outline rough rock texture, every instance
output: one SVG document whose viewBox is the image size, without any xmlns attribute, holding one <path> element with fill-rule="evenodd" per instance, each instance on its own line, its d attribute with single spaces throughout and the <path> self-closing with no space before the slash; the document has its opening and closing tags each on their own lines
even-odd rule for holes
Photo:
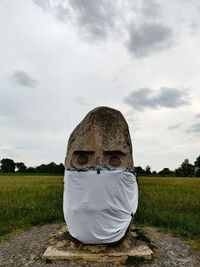
<svg viewBox="0 0 200 267">
<path fill-rule="evenodd" d="M 91 111 L 90 111 L 72 133 L 69 139 L 65 164 L 65 168 L 81 168 L 94 167 L 98 165 L 102 166 L 113 167 L 124 167 L 133 170 L 132 147 L 131 140 L 129 132 L 128 124 L 122 114 L 117 110 L 111 108 L 105 107 L 98 107 Z"/>
<path fill-rule="evenodd" d="M 91 263 L 80 261 L 68 261 L 46 262 L 42 260 L 42 256 L 49 243 L 50 236 L 56 231 L 60 229 L 60 225 L 55 224 L 53 225 L 47 225 L 40 227 L 34 227 L 27 231 L 16 234 L 11 237 L 6 241 L 1 241 L 0 246 L 0 266 L 9 267 L 27 266 L 36 267 L 53 267 L 66 266 L 71 267 L 84 266 L 90 267 L 104 266 L 99 263 Z M 200 267 L 200 252 L 194 250 L 182 240 L 165 233 L 159 232 L 155 229 L 151 228 L 143 228 L 157 247 L 157 250 L 155 258 L 152 262 L 140 265 L 142 267 Z M 114 266 L 111 263 L 106 265 L 108 267 Z M 133 264 L 128 266 L 135 266 Z"/>
</svg>

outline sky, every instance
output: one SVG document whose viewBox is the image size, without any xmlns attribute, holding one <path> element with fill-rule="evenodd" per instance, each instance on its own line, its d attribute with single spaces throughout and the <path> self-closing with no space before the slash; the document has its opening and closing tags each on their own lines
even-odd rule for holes
<svg viewBox="0 0 200 267">
<path fill-rule="evenodd" d="M 200 2 L 196 0 L 187 1 L 183 0 L 165 1 L 145 0 L 19 0 L 0 0 L 0 158 L 11 158 L 16 162 L 23 162 L 28 166 L 35 166 L 53 161 L 57 163 L 64 162 L 69 135 L 89 111 L 98 106 L 107 106 L 120 110 L 128 123 L 133 145 L 133 156 L 135 166 L 143 166 L 150 165 L 152 170 L 158 171 L 166 167 L 173 169 L 177 168 L 187 157 L 192 164 L 200 154 L 200 49 Z"/>
</svg>

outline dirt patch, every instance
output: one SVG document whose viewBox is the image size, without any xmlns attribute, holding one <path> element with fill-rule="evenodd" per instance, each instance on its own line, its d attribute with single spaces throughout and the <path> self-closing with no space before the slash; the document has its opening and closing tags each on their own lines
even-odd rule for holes
<svg viewBox="0 0 200 267">
<path fill-rule="evenodd" d="M 16 234 L 11 237 L 7 240 L 0 243 L 0 266 L 10 266 L 19 267 L 23 266 L 42 267 L 51 267 L 66 266 L 70 267 L 77 266 L 97 267 L 102 265 L 98 263 L 92 263 L 77 261 L 74 262 L 70 261 L 46 262 L 41 258 L 45 250 L 48 245 L 51 234 L 57 230 L 59 230 L 61 226 L 57 224 L 50 225 L 46 225 L 41 227 L 34 227 L 27 231 Z M 200 252 L 194 250 L 182 240 L 165 233 L 160 232 L 153 228 L 147 227 L 143 229 L 157 247 L 154 260 L 150 263 L 137 263 L 137 266 L 145 267 L 172 267 L 176 266 L 183 267 L 200 267 Z M 132 264 L 130 261 L 129 266 L 136 266 Z M 108 264 L 107 267 L 113 266 L 112 264 Z"/>
<path fill-rule="evenodd" d="M 172 267 L 176 266 L 183 267 L 200 267 L 200 251 L 195 250 L 193 249 L 181 239 L 179 238 L 173 237 L 172 235 L 165 233 L 161 232 L 154 228 L 146 227 L 144 231 L 152 241 L 153 241 L 157 248 L 158 249 L 154 251 L 155 255 L 154 261 L 150 264 L 147 266 L 152 267 Z M 142 267 L 146 267 L 146 265 L 141 265 Z"/>
</svg>

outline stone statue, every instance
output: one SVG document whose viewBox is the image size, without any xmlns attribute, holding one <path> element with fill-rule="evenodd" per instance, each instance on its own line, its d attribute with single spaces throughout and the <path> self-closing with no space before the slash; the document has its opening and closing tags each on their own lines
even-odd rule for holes
<svg viewBox="0 0 200 267">
<path fill-rule="evenodd" d="M 129 169 L 131 171 L 133 171 L 132 145 L 128 126 L 126 121 L 120 111 L 106 107 L 97 107 L 88 113 L 86 117 L 82 121 L 75 129 L 72 133 L 69 139 L 66 158 L 65 165 L 66 169 L 73 168 L 81 169 L 84 168 L 89 168 L 97 166 L 97 165 L 110 168 L 121 167 Z"/>
<path fill-rule="evenodd" d="M 88 113 L 79 125 L 74 130 L 69 138 L 65 163 L 65 176 L 64 180 L 65 184 L 64 193 L 64 215 L 70 234 L 76 239 L 85 244 L 112 244 L 120 241 L 125 237 L 137 208 L 138 202 L 138 191 L 136 178 L 133 173 L 132 144 L 127 123 L 120 111 L 107 107 L 97 107 Z"/>
</svg>

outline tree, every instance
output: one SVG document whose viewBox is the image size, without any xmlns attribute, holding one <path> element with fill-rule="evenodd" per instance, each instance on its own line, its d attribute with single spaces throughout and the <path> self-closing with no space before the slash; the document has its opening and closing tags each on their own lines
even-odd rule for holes
<svg viewBox="0 0 200 267">
<path fill-rule="evenodd" d="M 46 165 L 47 167 L 48 172 L 51 173 L 55 173 L 56 171 L 55 172 L 56 168 L 56 165 L 57 167 L 56 163 L 52 162 Z"/>
<path fill-rule="evenodd" d="M 1 160 L 1 172 L 6 173 L 14 173 L 15 171 L 15 164 L 13 160 L 11 159 L 10 159 L 5 158 Z"/>
<path fill-rule="evenodd" d="M 36 172 L 39 173 L 64 173 L 64 166 L 61 162 L 58 166 L 56 163 L 52 162 L 48 164 L 41 164 L 41 165 L 36 167 Z"/>
<path fill-rule="evenodd" d="M 146 173 L 147 175 L 151 175 L 151 168 L 148 164 L 145 168 Z"/>
<path fill-rule="evenodd" d="M 137 175 L 144 175 L 145 174 L 145 170 L 141 168 L 143 167 L 139 166 L 136 166 L 138 167 L 134 167 L 134 171 L 135 171 Z"/>
<path fill-rule="evenodd" d="M 196 177 L 200 177 L 200 156 L 198 157 L 197 157 L 196 161 L 194 163 L 194 172 Z"/>
<path fill-rule="evenodd" d="M 26 171 L 26 173 L 35 173 L 36 171 L 37 170 L 33 167 L 28 167 Z"/>
<path fill-rule="evenodd" d="M 179 168 L 175 170 L 176 176 L 188 177 L 192 177 L 194 174 L 194 165 L 190 164 L 188 159 L 185 159 L 182 163 L 180 167 Z"/>
<path fill-rule="evenodd" d="M 15 167 L 17 168 L 17 172 L 22 173 L 26 172 L 27 168 L 23 162 L 18 162 L 20 163 L 15 163 Z"/>
<path fill-rule="evenodd" d="M 48 173 L 48 170 L 46 169 L 48 169 L 46 165 L 47 164 L 41 164 L 41 165 L 36 167 L 36 173 Z"/>
<path fill-rule="evenodd" d="M 160 176 L 174 176 L 174 172 L 172 171 L 168 168 L 165 168 L 158 173 Z"/>
<path fill-rule="evenodd" d="M 54 173 L 62 173 L 63 175 L 65 168 L 64 166 L 61 162 L 58 166 L 57 164 L 54 171 L 56 172 Z"/>
</svg>

